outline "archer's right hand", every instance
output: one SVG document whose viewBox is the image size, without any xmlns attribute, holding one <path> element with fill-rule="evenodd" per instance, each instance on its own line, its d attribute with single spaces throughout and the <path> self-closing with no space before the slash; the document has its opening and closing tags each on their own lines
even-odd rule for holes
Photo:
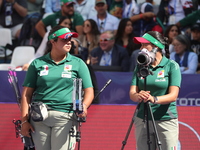
<svg viewBox="0 0 200 150">
<path fill-rule="evenodd" d="M 28 122 L 23 123 L 21 126 L 21 132 L 20 132 L 23 136 L 30 137 L 32 137 L 30 135 L 30 131 L 34 133 L 34 130 L 31 124 L 27 121 Z"/>
<path fill-rule="evenodd" d="M 90 59 L 91 65 L 97 64 L 98 62 L 98 57 L 92 57 L 92 55 Z"/>
</svg>

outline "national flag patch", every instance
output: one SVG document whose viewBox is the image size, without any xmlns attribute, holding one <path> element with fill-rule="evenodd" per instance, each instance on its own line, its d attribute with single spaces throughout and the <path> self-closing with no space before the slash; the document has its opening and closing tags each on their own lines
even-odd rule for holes
<svg viewBox="0 0 200 150">
<path fill-rule="evenodd" d="M 170 150 L 177 150 L 176 147 L 176 146 L 172 147 L 171 146 Z"/>
<path fill-rule="evenodd" d="M 54 32 L 53 36 L 56 37 L 56 34 Z"/>
<path fill-rule="evenodd" d="M 42 68 L 43 66 L 43 70 L 40 71 L 40 76 L 48 75 L 49 70 L 48 72 L 49 68 L 48 65 L 43 65 Z"/>
<path fill-rule="evenodd" d="M 48 70 L 48 65 L 43 65 L 44 70 L 48 71 L 46 70 Z"/>
</svg>

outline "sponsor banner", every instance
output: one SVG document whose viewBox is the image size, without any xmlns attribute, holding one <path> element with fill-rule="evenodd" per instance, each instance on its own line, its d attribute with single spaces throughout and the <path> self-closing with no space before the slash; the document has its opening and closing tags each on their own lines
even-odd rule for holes
<svg viewBox="0 0 200 150">
<path fill-rule="evenodd" d="M 129 97 L 129 90 L 131 82 L 132 77 L 132 73 L 126 73 L 120 72 L 122 73 L 110 72 L 96 72 L 96 73 L 99 89 L 101 89 L 107 81 L 107 80 L 112 79 L 112 81 L 110 85 L 101 93 L 100 98 L 100 103 L 103 104 L 133 104 L 135 103 L 131 101 Z M 180 90 L 179 95 L 177 101 L 177 105 L 180 106 L 200 106 L 200 92 L 199 88 L 200 82 L 200 74 L 188 75 L 186 74 L 182 75 L 182 81 Z"/>
<path fill-rule="evenodd" d="M 101 90 L 109 79 L 113 80 L 112 81 L 101 93 L 99 96 L 100 102 L 100 104 L 135 104 L 134 102 L 130 100 L 129 95 L 129 90 L 131 82 L 132 76 L 132 72 L 95 72 L 97 80 L 99 91 Z M 200 92 L 199 88 L 200 82 L 200 74 L 187 75 L 183 74 L 185 75 L 182 75 L 182 82 L 179 95 L 177 101 L 177 105 L 180 106 L 200 106 Z M 1 97 L 0 98 L 0 102 L 12 102 L 10 103 L 16 102 L 16 99 L 13 90 L 10 85 L 7 78 L 9 72 L 5 71 L 0 71 L 0 93 Z M 18 72 L 17 73 L 18 79 L 21 86 L 21 91 L 22 89 L 22 84 L 24 80 L 26 72 L 22 71 Z"/>
<path fill-rule="evenodd" d="M 200 98 L 194 98 L 188 97 L 190 98 L 178 98 L 177 101 L 177 105 L 182 106 L 200 106 Z"/>
</svg>

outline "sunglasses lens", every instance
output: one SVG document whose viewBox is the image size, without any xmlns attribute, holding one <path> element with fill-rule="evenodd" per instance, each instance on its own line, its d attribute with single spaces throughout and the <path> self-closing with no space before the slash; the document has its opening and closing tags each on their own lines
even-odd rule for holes
<svg viewBox="0 0 200 150">
<path fill-rule="evenodd" d="M 100 42 L 107 42 L 109 40 L 107 39 L 100 39 Z"/>
<path fill-rule="evenodd" d="M 104 39 L 104 42 L 107 42 L 108 40 L 109 39 Z"/>
<path fill-rule="evenodd" d="M 64 39 L 68 39 L 71 38 L 72 34 L 69 34 L 65 35 Z"/>
</svg>

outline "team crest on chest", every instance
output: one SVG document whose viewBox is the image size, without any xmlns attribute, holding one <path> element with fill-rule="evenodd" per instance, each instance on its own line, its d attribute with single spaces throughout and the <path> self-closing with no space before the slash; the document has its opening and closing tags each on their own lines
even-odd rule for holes
<svg viewBox="0 0 200 150">
<path fill-rule="evenodd" d="M 158 72 L 157 77 L 158 78 L 164 78 L 164 70 L 162 70 Z"/>
<path fill-rule="evenodd" d="M 62 73 L 61 77 L 64 78 L 71 78 L 72 76 L 72 65 L 65 64 L 64 67 L 64 71 Z"/>
<path fill-rule="evenodd" d="M 165 82 L 167 80 L 164 78 L 165 76 L 164 70 L 160 70 L 162 71 L 159 71 L 157 75 L 157 80 L 156 78 L 155 82 Z"/>
</svg>

